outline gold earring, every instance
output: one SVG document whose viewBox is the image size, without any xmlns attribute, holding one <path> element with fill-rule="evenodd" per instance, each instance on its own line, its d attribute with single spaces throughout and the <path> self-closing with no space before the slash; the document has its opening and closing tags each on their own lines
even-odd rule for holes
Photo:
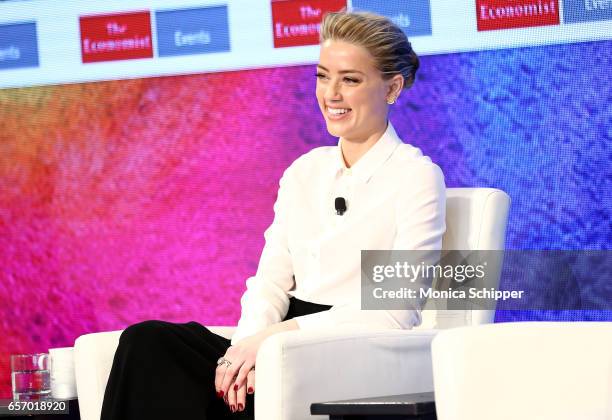
<svg viewBox="0 0 612 420">
<path fill-rule="evenodd" d="M 391 98 L 390 100 L 387 100 L 387 102 L 390 106 L 391 105 L 395 103 L 395 98 Z"/>
</svg>

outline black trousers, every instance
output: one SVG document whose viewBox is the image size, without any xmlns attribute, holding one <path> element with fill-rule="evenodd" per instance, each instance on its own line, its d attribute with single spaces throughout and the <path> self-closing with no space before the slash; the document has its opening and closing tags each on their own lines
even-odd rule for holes
<svg viewBox="0 0 612 420">
<path fill-rule="evenodd" d="M 229 340 L 212 332 L 197 322 L 179 324 L 162 321 L 151 320 L 129 326 L 121 335 L 106 388 L 102 409 L 101 420 L 122 420 L 191 419 L 206 420 L 229 419 L 254 420 L 254 394 L 247 394 L 245 411 L 233 413 L 221 398 L 217 398 L 214 381 L 216 362 L 232 344 Z M 331 306 L 302 301 L 292 297 L 285 320 L 330 309 Z M 257 372 L 260 376 L 266 372 Z"/>
</svg>

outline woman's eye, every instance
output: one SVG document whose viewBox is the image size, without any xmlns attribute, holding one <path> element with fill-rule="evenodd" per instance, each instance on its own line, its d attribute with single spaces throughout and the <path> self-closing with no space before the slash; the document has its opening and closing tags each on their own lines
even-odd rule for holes
<svg viewBox="0 0 612 420">
<path fill-rule="evenodd" d="M 346 83 L 352 84 L 356 84 L 360 82 L 360 80 L 350 77 L 344 77 L 343 80 Z M 329 79 L 327 75 L 322 73 L 317 73 L 316 75 L 317 79 L 324 80 Z"/>
</svg>

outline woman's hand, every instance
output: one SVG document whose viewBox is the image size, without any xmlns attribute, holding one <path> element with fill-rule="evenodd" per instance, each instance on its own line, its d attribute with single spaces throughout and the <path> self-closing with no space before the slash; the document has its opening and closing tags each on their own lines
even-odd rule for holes
<svg viewBox="0 0 612 420">
<path fill-rule="evenodd" d="M 299 328 L 297 322 L 293 319 L 275 324 L 256 334 L 242 339 L 236 345 L 230 346 L 223 357 L 231 363 L 230 366 L 223 364 L 218 365 L 216 369 L 215 380 L 215 388 L 219 396 L 224 398 L 225 402 L 232 408 L 234 412 L 243 410 L 246 404 L 246 393 L 253 393 L 255 389 L 255 373 L 254 369 L 257 353 L 263 341 L 268 337 L 274 334 L 285 331 L 295 330 Z"/>
<path fill-rule="evenodd" d="M 215 388 L 219 396 L 223 396 L 225 402 L 229 405 L 233 412 L 243 410 L 246 404 L 246 392 L 253 393 L 255 388 L 255 373 L 254 369 L 257 353 L 261 344 L 268 335 L 263 331 L 252 336 L 247 337 L 241 340 L 235 345 L 229 347 L 224 356 L 225 359 L 230 361 L 231 365 L 222 364 L 217 367 L 215 377 Z"/>
</svg>

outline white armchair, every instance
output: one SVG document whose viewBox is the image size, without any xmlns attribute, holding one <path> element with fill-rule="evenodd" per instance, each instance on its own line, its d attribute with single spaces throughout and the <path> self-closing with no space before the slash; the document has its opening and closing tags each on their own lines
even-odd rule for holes
<svg viewBox="0 0 612 420">
<path fill-rule="evenodd" d="M 326 417 L 309 415 L 311 402 L 433 391 L 433 379 L 430 344 L 439 329 L 468 325 L 475 325 L 492 322 L 495 311 L 446 311 L 424 310 L 422 325 L 411 330 L 388 330 L 348 331 L 341 329 L 316 332 L 298 330 L 276 334 L 265 340 L 258 353 L 256 364 L 258 371 L 255 399 L 255 420 L 300 420 Z M 505 235 L 510 199 L 503 191 L 483 188 L 447 188 L 447 229 L 443 243 L 444 249 L 472 250 L 504 250 Z M 121 331 L 82 335 L 75 342 L 75 368 L 81 420 L 95 420 L 99 419 L 106 384 Z M 229 338 L 233 332 L 233 327 L 207 327 L 212 331 Z"/>
<path fill-rule="evenodd" d="M 526 419 L 549 420 L 612 420 L 612 322 L 517 322 L 459 328 L 441 332 L 433 341 L 432 347 L 437 419 L 442 420 L 505 420 Z"/>
</svg>

